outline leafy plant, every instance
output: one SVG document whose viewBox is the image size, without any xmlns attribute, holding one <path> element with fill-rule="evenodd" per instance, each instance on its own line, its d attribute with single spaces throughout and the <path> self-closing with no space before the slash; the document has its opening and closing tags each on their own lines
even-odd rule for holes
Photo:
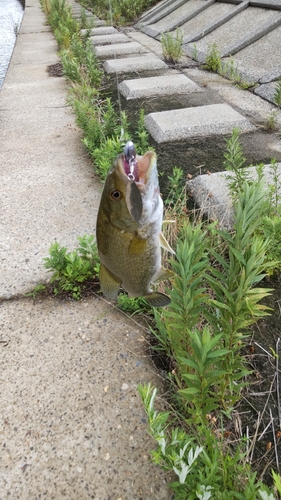
<svg viewBox="0 0 281 500">
<path fill-rule="evenodd" d="M 99 262 L 97 248 L 93 236 L 85 235 L 82 237 L 78 238 L 80 245 L 76 250 L 69 252 L 57 242 L 53 243 L 49 250 L 50 257 L 44 259 L 44 265 L 48 271 L 53 273 L 49 282 L 53 285 L 54 294 L 56 295 L 62 292 L 71 292 L 73 299 L 79 299 L 84 287 L 83 283 L 91 281 L 98 275 L 99 269 Z"/>
<path fill-rule="evenodd" d="M 169 190 L 168 195 L 165 199 L 165 204 L 166 206 L 170 205 L 175 206 L 178 200 L 182 195 L 182 192 L 185 186 L 184 185 L 184 173 L 182 168 L 174 167 L 171 175 L 168 176 L 168 186 Z"/>
<path fill-rule="evenodd" d="M 158 0 L 134 0 L 134 3 L 130 0 L 122 0 L 122 3 L 118 0 L 111 0 L 110 9 L 108 7 L 108 3 L 103 0 L 83 0 L 83 5 L 89 8 L 100 18 L 108 20 L 114 24 L 121 25 L 134 22 L 144 11 L 154 5 Z"/>
<path fill-rule="evenodd" d="M 82 80 L 82 76 L 80 70 L 80 65 L 76 58 L 72 57 L 72 59 L 67 52 L 63 51 L 61 53 L 61 59 L 63 67 L 63 74 L 73 82 L 77 83 L 81 83 Z"/>
<path fill-rule="evenodd" d="M 261 209 L 263 201 L 263 186 L 254 187 L 245 183 L 236 201 L 234 234 L 230 234 L 226 231 L 217 229 L 215 224 L 194 227 L 190 224 L 186 225 L 176 250 L 176 258 L 170 262 L 175 275 L 170 293 L 171 303 L 168 309 L 155 313 L 156 326 L 158 331 L 157 337 L 162 336 L 161 347 L 177 362 L 176 380 L 180 390 L 187 385 L 185 378 L 186 374 L 196 381 L 196 391 L 198 387 L 198 379 L 206 387 L 213 387 L 211 397 L 216 399 L 211 404 L 230 408 L 239 399 L 244 377 L 248 374 L 240 351 L 247 335 L 247 328 L 259 318 L 267 314 L 267 308 L 260 304 L 261 299 L 270 293 L 269 289 L 257 288 L 257 283 L 261 281 L 272 264 L 267 259 L 268 240 L 256 233 L 259 222 L 256 216 L 256 211 Z M 198 404 L 196 408 L 196 418 L 205 419 L 208 411 Z M 200 348 L 205 357 L 200 360 L 198 348 L 198 325 L 204 325 L 200 329 L 202 338 Z M 218 351 L 225 349 L 222 359 L 212 352 L 215 346 Z M 194 406 L 186 405 L 186 411 L 194 417 Z M 208 351 L 214 359 L 213 365 L 209 365 L 207 355 Z M 217 370 L 217 377 L 213 381 L 212 370 Z M 210 383 L 208 384 L 207 374 L 210 374 Z M 204 329 L 207 321 L 209 330 Z M 213 345 L 214 339 L 220 339 Z M 200 390 L 202 395 L 203 385 Z"/>
<path fill-rule="evenodd" d="M 193 58 L 196 62 L 198 59 L 198 52 L 197 45 L 195 42 L 193 45 Z"/>
<path fill-rule="evenodd" d="M 117 307 L 124 312 L 130 315 L 140 314 L 141 313 L 145 313 L 151 311 L 151 307 L 148 304 L 146 300 L 141 297 L 129 298 L 127 294 L 123 293 L 120 293 L 117 298 Z"/>
<path fill-rule="evenodd" d="M 135 134 L 136 140 L 136 148 L 138 152 L 138 154 L 142 155 L 143 154 L 151 148 L 149 144 L 149 135 L 145 127 L 144 119 L 145 117 L 144 110 L 145 109 L 141 108 L 139 114 L 139 118 L 137 122 L 137 129 Z"/>
<path fill-rule="evenodd" d="M 231 60 L 226 62 L 221 66 L 221 73 L 222 75 L 227 77 L 228 78 L 240 88 L 245 90 L 255 85 L 255 83 L 244 80 L 235 63 L 233 59 L 229 59 Z"/>
<path fill-rule="evenodd" d="M 265 129 L 269 131 L 273 131 L 276 130 L 277 126 L 277 119 L 276 110 L 275 112 L 271 112 L 266 121 L 265 128 Z"/>
<path fill-rule="evenodd" d="M 193 332 L 189 331 L 189 338 L 191 354 L 186 353 L 184 357 L 177 359 L 183 366 L 188 368 L 188 372 L 182 374 L 182 378 L 185 383 L 185 387 L 178 392 L 189 405 L 194 423 L 202 424 L 202 418 L 207 424 L 207 415 L 219 407 L 219 401 L 217 395 L 212 388 L 216 387 L 218 379 L 222 376 L 225 376 L 225 369 L 223 369 L 222 358 L 231 351 L 227 349 L 222 349 L 218 348 L 223 334 L 211 335 L 210 330 L 206 325 L 201 333 L 196 327 Z"/>
<path fill-rule="evenodd" d="M 208 71 L 220 73 L 222 72 L 222 67 L 221 56 L 218 47 L 216 43 L 214 43 L 208 45 L 208 50 L 206 58 L 205 66 Z"/>
<path fill-rule="evenodd" d="M 40 284 L 36 285 L 32 291 L 26 294 L 27 297 L 32 297 L 34 301 L 37 297 L 45 292 L 47 288 L 45 284 L 39 283 Z"/>
<path fill-rule="evenodd" d="M 256 480 L 256 474 L 251 472 L 249 466 L 244 459 L 245 454 L 240 447 L 234 453 L 223 439 L 223 429 L 212 429 L 211 425 L 196 426 L 188 433 L 174 425 L 169 412 L 157 411 L 154 408 L 157 390 L 150 385 L 143 384 L 137 387 L 143 402 L 148 419 L 149 432 L 158 444 L 157 450 L 152 451 L 152 460 L 163 469 L 174 473 L 178 478 L 169 485 L 175 494 L 174 500 L 206 500 L 210 499 L 217 500 L 256 500 L 258 493 L 265 490 L 272 494 L 262 483 Z M 270 496 L 261 499 L 271 500 Z"/>
<path fill-rule="evenodd" d="M 281 80 L 280 78 L 277 82 L 274 94 L 274 102 L 279 108 L 281 105 Z"/>
<path fill-rule="evenodd" d="M 234 127 L 231 138 L 226 140 L 227 147 L 226 151 L 224 155 L 225 161 L 224 159 L 223 165 L 226 170 L 230 171 L 235 175 L 231 176 L 227 176 L 228 184 L 233 197 L 237 196 L 239 192 L 241 192 L 245 181 L 249 182 L 249 178 L 248 174 L 246 170 L 242 168 L 245 164 L 246 158 L 245 160 L 239 138 L 240 129 Z"/>
<path fill-rule="evenodd" d="M 161 35 L 160 42 L 161 40 L 162 51 L 165 61 L 168 63 L 174 64 L 178 62 L 183 54 L 182 44 L 183 40 L 183 33 L 177 29 L 174 37 L 173 33 L 167 32 Z"/>
</svg>

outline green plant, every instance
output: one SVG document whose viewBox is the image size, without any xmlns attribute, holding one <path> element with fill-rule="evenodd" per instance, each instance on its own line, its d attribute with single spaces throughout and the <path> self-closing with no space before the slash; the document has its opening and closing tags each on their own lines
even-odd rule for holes
<svg viewBox="0 0 281 500">
<path fill-rule="evenodd" d="M 88 19 L 87 17 L 85 8 L 81 8 L 80 13 L 80 23 L 81 29 L 92 29 L 94 26 L 94 19 L 92 18 Z"/>
<path fill-rule="evenodd" d="M 172 173 L 172 175 L 168 175 L 168 186 L 169 190 L 168 194 L 165 198 L 165 204 L 166 206 L 170 205 L 174 206 L 177 204 L 178 200 L 182 195 L 182 192 L 185 187 L 184 184 L 184 173 L 182 168 L 174 167 Z"/>
<path fill-rule="evenodd" d="M 281 105 L 281 79 L 277 80 L 276 86 L 274 94 L 274 102 L 279 108 Z"/>
<path fill-rule="evenodd" d="M 269 290 L 256 286 L 273 264 L 266 259 L 269 240 L 257 234 L 259 222 L 256 216 L 256 211 L 260 211 L 263 203 L 263 185 L 251 186 L 245 183 L 236 200 L 234 233 L 230 235 L 227 231 L 217 229 L 215 224 L 198 225 L 194 227 L 190 224 L 186 225 L 176 249 L 176 258 L 170 262 L 175 275 L 170 293 L 171 303 L 167 310 L 155 313 L 157 332 L 157 338 L 161 337 L 161 347 L 177 364 L 176 380 L 180 390 L 186 386 L 185 375 L 191 375 L 197 385 L 200 377 L 204 387 L 213 387 L 211 396 L 212 404 L 230 409 L 239 398 L 248 371 L 240 352 L 247 336 L 247 330 L 249 326 L 267 313 L 267 308 L 260 304 L 261 299 L 269 294 Z M 198 325 L 202 325 L 200 330 L 205 340 L 200 349 L 204 353 L 205 359 L 200 361 L 196 346 L 199 341 Z M 204 406 L 198 404 L 195 409 L 197 419 L 205 419 L 208 412 Z M 194 407 L 189 405 L 185 407 L 188 415 L 194 416 Z M 208 364 L 207 351 L 214 360 L 213 366 Z M 217 370 L 216 380 L 212 380 L 212 370 Z M 224 355 L 222 360 L 218 352 L 224 349 Z M 219 355 L 213 354 L 214 345 Z M 203 330 L 207 321 L 209 330 Z M 192 358 L 194 361 L 193 370 L 190 365 Z M 208 374 L 210 374 L 210 382 L 208 385 Z M 214 339 L 220 339 L 213 345 Z M 202 395 L 203 385 L 200 390 Z"/>
<path fill-rule="evenodd" d="M 174 500 L 206 500 L 210 499 L 217 500 L 257 500 L 257 494 L 266 489 L 271 495 L 271 491 L 260 482 L 256 480 L 256 474 L 252 473 L 245 459 L 245 453 L 240 446 L 235 452 L 223 440 L 223 429 L 212 429 L 211 425 L 194 426 L 187 432 L 175 426 L 169 412 L 158 412 L 154 408 L 157 389 L 145 384 L 138 387 L 147 415 L 149 432 L 158 444 L 157 450 L 152 451 L 152 461 L 167 471 L 173 471 L 178 478 L 169 485 L 175 494 Z M 268 500 L 272 497 L 260 497 Z"/>
<path fill-rule="evenodd" d="M 235 201 L 242 192 L 245 180 L 252 185 L 254 189 L 259 189 L 261 184 L 264 194 L 263 201 L 260 207 L 257 232 L 268 242 L 266 256 L 267 261 L 272 264 L 268 272 L 272 274 L 281 267 L 281 256 L 280 245 L 281 241 L 280 237 L 281 225 L 280 219 L 281 211 L 280 176 L 276 160 L 271 161 L 269 173 L 271 177 L 271 182 L 265 183 L 264 174 L 264 165 L 261 164 L 256 167 L 256 178 L 251 178 L 247 170 L 243 167 L 245 160 L 239 140 L 239 129 L 234 129 L 231 137 L 227 142 L 227 149 L 224 164 L 225 168 L 234 174 L 231 176 L 227 176 L 228 185 L 232 196 Z"/>
<path fill-rule="evenodd" d="M 154 408 L 154 402 L 157 391 L 149 385 L 139 385 L 138 389 L 144 404 L 147 413 L 149 430 L 151 435 L 158 442 L 158 449 L 152 453 L 153 461 L 162 467 L 166 470 L 173 470 L 179 479 L 170 485 L 175 491 L 181 489 L 181 485 L 185 484 L 187 476 L 193 468 L 196 460 L 204 448 L 194 445 L 194 439 L 187 435 L 185 432 L 178 429 L 172 429 L 170 437 L 166 432 L 167 426 L 167 421 L 169 417 L 169 412 L 157 412 Z"/>
<path fill-rule="evenodd" d="M 26 294 L 24 294 L 28 297 L 32 297 L 34 301 L 40 294 L 44 294 L 42 293 L 46 292 L 47 287 L 41 283 L 37 284 L 32 291 Z"/>
<path fill-rule="evenodd" d="M 141 297 L 129 298 L 127 294 L 123 293 L 120 293 L 117 298 L 117 307 L 124 312 L 130 315 L 133 315 L 142 313 L 146 313 L 152 310 L 151 309 L 151 308 L 145 300 Z"/>
<path fill-rule="evenodd" d="M 111 0 L 109 5 L 103 0 L 83 0 L 83 5 L 88 7 L 99 17 L 107 20 L 114 24 L 120 25 L 129 23 L 131 24 L 148 8 L 157 3 L 157 0 L 136 0 L 132 3 L 131 0 L 122 0 L 122 3 L 118 0 Z"/>
<path fill-rule="evenodd" d="M 242 189 L 245 181 L 249 182 L 249 178 L 248 174 L 246 170 L 242 168 L 245 164 L 246 159 L 245 159 L 239 139 L 240 130 L 234 127 L 231 138 L 226 140 L 227 147 L 226 151 L 224 155 L 225 161 L 224 159 L 223 165 L 225 169 L 233 173 L 233 175 L 226 176 L 228 183 L 232 196 L 235 198 Z"/>
<path fill-rule="evenodd" d="M 235 63 L 233 59 L 230 59 L 230 61 L 225 62 L 221 65 L 221 69 L 220 73 L 228 78 L 233 82 L 240 88 L 244 90 L 249 88 L 255 85 L 255 83 L 244 80 Z"/>
<path fill-rule="evenodd" d="M 88 39 L 85 43 L 84 57 L 82 57 L 82 64 L 84 64 L 86 69 L 87 79 L 88 85 L 90 88 L 94 87 L 99 88 L 101 84 L 103 73 L 99 67 L 99 63 L 97 57 L 93 51 L 92 46 L 92 42 Z"/>
<path fill-rule="evenodd" d="M 101 179 L 105 180 L 108 172 L 117 156 L 123 151 L 123 145 L 121 142 L 119 137 L 115 137 L 111 138 L 107 138 L 101 143 L 99 148 L 94 149 L 91 154 L 93 159 L 96 171 Z"/>
<path fill-rule="evenodd" d="M 145 152 L 152 148 L 150 147 L 149 142 L 149 135 L 147 131 L 146 130 L 144 120 L 145 116 L 144 113 L 144 109 L 141 108 L 139 114 L 139 118 L 137 122 L 137 129 L 135 133 L 136 141 L 136 149 L 140 155 L 145 154 Z"/>
<path fill-rule="evenodd" d="M 198 52 L 197 45 L 195 42 L 193 45 L 193 58 L 196 62 L 198 59 Z"/>
<path fill-rule="evenodd" d="M 63 67 L 63 74 L 73 82 L 80 83 L 81 83 L 82 79 L 82 76 L 80 70 L 80 65 L 77 59 L 73 57 L 72 59 L 69 55 L 68 52 L 62 50 L 61 55 L 61 59 Z"/>
<path fill-rule="evenodd" d="M 277 119 L 276 110 L 275 112 L 271 112 L 267 119 L 265 126 L 265 129 L 269 131 L 273 131 L 276 130 L 277 126 Z"/>
<path fill-rule="evenodd" d="M 56 295 L 62 292 L 70 292 L 75 299 L 79 299 L 86 282 L 91 281 L 98 275 L 99 269 L 99 262 L 97 248 L 93 236 L 85 235 L 82 237 L 78 238 L 80 245 L 76 250 L 69 252 L 57 242 L 53 243 L 49 250 L 50 257 L 44 259 L 44 265 L 48 271 L 53 273 L 49 281 L 53 286 L 54 295 Z"/>
<path fill-rule="evenodd" d="M 177 27 L 175 37 L 172 33 L 168 32 L 162 34 L 160 39 L 162 48 L 162 51 L 165 61 L 169 63 L 174 64 L 178 62 L 180 58 L 183 54 L 182 44 L 183 40 L 183 34 L 184 33 L 180 32 Z"/>
<path fill-rule="evenodd" d="M 178 392 L 189 405 L 190 411 L 194 423 L 202 424 L 202 420 L 207 424 L 207 416 L 219 407 L 219 399 L 213 389 L 217 386 L 218 379 L 225 375 L 225 369 L 223 369 L 222 358 L 231 352 L 227 349 L 221 349 L 217 347 L 221 344 L 222 333 L 212 336 L 209 328 L 205 326 L 202 332 L 195 328 L 192 333 L 190 330 L 188 333 L 191 354 L 185 353 L 184 357 L 177 359 L 183 365 L 183 369 L 187 366 L 188 370 L 185 374 L 181 367 L 182 374 L 182 378 L 185 383 L 185 387 Z"/>
<path fill-rule="evenodd" d="M 208 45 L 208 50 L 206 58 L 205 66 L 208 71 L 220 73 L 222 72 L 222 67 L 221 56 L 218 47 L 216 43 L 214 43 Z"/>
</svg>

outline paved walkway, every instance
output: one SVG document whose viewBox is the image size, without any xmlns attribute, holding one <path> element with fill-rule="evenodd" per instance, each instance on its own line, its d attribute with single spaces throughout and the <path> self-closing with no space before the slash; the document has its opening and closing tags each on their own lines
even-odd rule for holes
<svg viewBox="0 0 281 500">
<path fill-rule="evenodd" d="M 56 43 L 47 25 L 38 0 L 27 0 L 25 14 L 9 69 L 0 96 L 0 256 L 0 374 L 1 386 L 0 409 L 0 499 L 26 500 L 45 499 L 148 500 L 167 500 L 172 497 L 166 483 L 168 477 L 150 463 L 149 452 L 155 445 L 148 435 L 144 410 L 137 391 L 137 384 L 142 381 L 162 384 L 148 356 L 146 333 L 101 299 L 95 297 L 76 303 L 63 302 L 51 299 L 36 302 L 16 296 L 33 288 L 36 283 L 47 277 L 41 261 L 47 255 L 50 244 L 56 240 L 71 249 L 76 246 L 78 236 L 94 232 L 101 187 L 88 160 L 71 109 L 66 103 L 67 89 L 65 79 L 48 76 L 47 66 L 58 62 Z"/>
</svg>

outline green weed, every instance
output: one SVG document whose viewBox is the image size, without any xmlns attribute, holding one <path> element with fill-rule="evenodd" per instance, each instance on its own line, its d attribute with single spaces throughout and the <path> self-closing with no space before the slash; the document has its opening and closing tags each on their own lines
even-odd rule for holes
<svg viewBox="0 0 281 500">
<path fill-rule="evenodd" d="M 152 310 L 151 309 L 146 300 L 141 297 L 129 298 L 127 294 L 123 293 L 120 293 L 117 298 L 117 307 L 121 310 L 127 314 L 131 316 L 137 314 L 146 313 Z"/>
<path fill-rule="evenodd" d="M 279 108 L 281 105 L 281 80 L 280 78 L 277 82 L 274 94 L 274 102 Z"/>
<path fill-rule="evenodd" d="M 166 310 L 155 312 L 157 339 L 161 338 L 161 347 L 177 364 L 176 380 L 188 415 L 195 421 L 205 421 L 211 405 L 229 410 L 237 402 L 244 384 L 244 378 L 248 373 L 240 352 L 248 333 L 249 326 L 267 314 L 267 308 L 260 304 L 261 299 L 269 294 L 269 290 L 257 286 L 271 266 L 266 257 L 269 241 L 256 233 L 259 222 L 256 216 L 256 210 L 260 211 L 263 203 L 263 185 L 254 188 L 245 183 L 236 201 L 234 234 L 217 229 L 215 224 L 197 225 L 186 224 L 176 249 L 176 259 L 169 261 L 175 275 L 170 292 L 171 304 Z M 213 387 L 208 400 L 205 389 Z M 212 379 L 212 370 L 216 370 L 216 380 Z M 202 402 L 195 404 L 197 396 Z M 198 325 L 202 325 L 199 336 Z M 208 383 L 208 373 L 211 377 Z"/>
<path fill-rule="evenodd" d="M 149 432 L 159 446 L 152 453 L 152 461 L 168 472 L 172 472 L 178 477 L 169 485 L 174 493 L 174 500 L 206 500 L 210 499 L 217 500 L 257 500 L 259 494 L 263 500 L 271 500 L 275 498 L 272 491 L 256 479 L 256 474 L 252 472 L 246 461 L 246 453 L 241 446 L 235 451 L 223 440 L 224 428 L 215 429 L 213 425 L 190 428 L 190 433 L 178 428 L 172 420 L 169 412 L 158 411 L 154 409 L 157 390 L 150 385 L 143 384 L 138 387 L 147 415 Z M 268 492 L 268 496 L 263 496 L 263 492 Z"/>
<path fill-rule="evenodd" d="M 164 60 L 168 63 L 175 64 L 179 62 L 180 58 L 183 54 L 182 44 L 183 40 L 183 33 L 178 30 L 178 27 L 176 30 L 175 36 L 169 32 L 162 34 L 160 39 L 161 43 Z"/>
<path fill-rule="evenodd" d="M 184 173 L 182 169 L 177 167 L 174 167 L 171 175 L 168 176 L 168 187 L 169 191 L 167 196 L 165 199 L 165 205 L 168 206 L 175 206 L 182 195 L 182 192 L 185 186 L 184 179 Z"/>
<path fill-rule="evenodd" d="M 198 51 L 196 43 L 194 43 L 193 46 L 193 58 L 196 62 L 198 59 Z"/>
<path fill-rule="evenodd" d="M 276 130 L 277 126 L 277 116 L 276 112 L 272 112 L 268 117 L 265 125 L 265 129 L 269 131 L 272 131 Z"/>
<path fill-rule="evenodd" d="M 281 268 L 281 252 L 280 248 L 281 240 L 280 236 L 281 226 L 281 195 L 280 188 L 281 174 L 278 173 L 278 168 L 276 160 L 271 161 L 269 174 L 272 180 L 266 185 L 264 181 L 263 164 L 256 166 L 257 177 L 255 179 L 250 177 L 245 167 L 245 160 L 239 140 L 239 130 L 234 128 L 232 136 L 227 142 L 227 149 L 225 155 L 224 167 L 234 174 L 231 176 L 227 176 L 228 184 L 233 199 L 236 200 L 238 195 L 242 193 L 245 180 L 256 189 L 263 184 L 264 197 L 259 212 L 257 234 L 262 235 L 263 238 L 268 240 L 267 255 L 267 261 L 273 263 L 272 267 L 267 272 L 271 274 Z"/>
<path fill-rule="evenodd" d="M 82 292 L 85 287 L 86 282 L 92 281 L 97 278 L 99 270 L 99 259 L 96 244 L 93 236 L 85 235 L 78 238 L 80 244 L 78 248 L 71 252 L 68 252 L 67 249 L 56 242 L 52 244 L 49 250 L 50 257 L 44 259 L 44 265 L 47 270 L 52 273 L 50 280 L 50 284 L 52 284 L 55 296 L 63 292 L 69 292 L 74 299 L 80 299 Z"/>
<path fill-rule="evenodd" d="M 216 43 L 214 43 L 208 45 L 208 50 L 206 58 L 205 67 L 208 71 L 215 72 L 221 74 L 222 70 L 222 65 L 221 56 L 218 47 Z"/>
<path fill-rule="evenodd" d="M 103 0 L 83 0 L 83 5 L 91 9 L 97 16 L 110 22 L 112 21 L 114 25 L 122 25 L 136 21 L 139 16 L 147 9 L 157 3 L 157 0 L 134 0 L 134 3 L 130 0 L 122 0 L 121 2 L 118 0 L 111 0 L 109 4 Z"/>
<path fill-rule="evenodd" d="M 239 136 L 240 130 L 234 127 L 231 138 L 226 140 L 227 147 L 224 156 L 225 159 L 223 163 L 224 168 L 228 171 L 230 171 L 235 175 L 231 176 L 227 176 L 228 184 L 230 189 L 233 196 L 237 196 L 239 192 L 242 192 L 242 187 L 245 181 L 250 182 L 248 174 L 246 170 L 242 168 L 245 165 L 246 159 L 243 155 L 242 147 L 239 140 Z"/>
<path fill-rule="evenodd" d="M 45 284 L 44 286 L 42 283 L 38 283 L 40 284 L 36 285 L 32 291 L 24 295 L 27 297 L 32 297 L 34 301 L 37 297 L 46 292 L 47 288 Z"/>
</svg>

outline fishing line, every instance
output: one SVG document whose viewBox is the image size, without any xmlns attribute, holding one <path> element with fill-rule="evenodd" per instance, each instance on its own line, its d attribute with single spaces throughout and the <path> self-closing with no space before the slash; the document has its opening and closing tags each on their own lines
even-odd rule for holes
<svg viewBox="0 0 281 500">
<path fill-rule="evenodd" d="M 119 108 L 120 121 L 121 127 L 121 134 L 119 139 L 120 143 L 121 143 L 125 135 L 124 130 L 122 126 L 122 116 L 121 99 L 119 89 L 119 84 L 118 71 L 116 71 L 116 78 L 117 92 L 117 96 Z M 113 27 L 113 18 L 112 9 L 111 0 L 109 0 L 109 4 L 110 20 L 111 27 Z M 114 49 L 114 61 L 116 61 L 116 52 Z"/>
</svg>

